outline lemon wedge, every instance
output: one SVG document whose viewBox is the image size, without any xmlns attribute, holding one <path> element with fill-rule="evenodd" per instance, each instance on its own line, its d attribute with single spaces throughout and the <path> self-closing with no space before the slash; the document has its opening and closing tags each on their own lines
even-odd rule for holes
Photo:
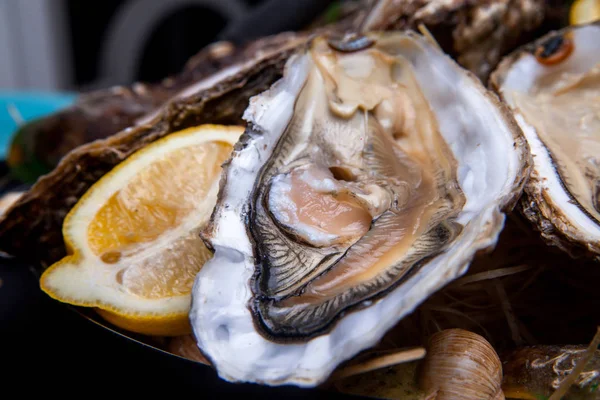
<svg viewBox="0 0 600 400">
<path fill-rule="evenodd" d="M 186 334 L 191 331 L 188 316 L 191 300 L 191 290 L 195 276 L 211 255 L 198 235 L 209 219 L 217 198 L 222 163 L 229 157 L 244 128 L 213 125 L 204 125 L 174 133 L 151 144 L 138 151 L 117 166 L 92 186 L 70 211 L 63 224 L 63 233 L 68 255 L 45 271 L 40 282 L 42 290 L 54 299 L 77 306 L 94 307 L 103 318 L 121 328 L 134 332 L 151 335 L 172 336 Z"/>
<path fill-rule="evenodd" d="M 571 6 L 569 16 L 569 21 L 571 25 L 577 25 L 584 24 L 600 20 L 600 0 L 576 0 Z"/>
</svg>

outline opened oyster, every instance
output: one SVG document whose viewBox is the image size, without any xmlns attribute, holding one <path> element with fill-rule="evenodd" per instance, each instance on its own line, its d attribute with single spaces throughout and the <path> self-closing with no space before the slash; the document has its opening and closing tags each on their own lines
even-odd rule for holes
<svg viewBox="0 0 600 400">
<path fill-rule="evenodd" d="M 500 102 L 469 74 L 425 38 L 412 33 L 375 33 L 341 40 L 317 36 L 304 51 L 289 58 L 282 78 L 265 93 L 252 98 L 244 117 L 249 125 L 224 170 L 219 200 L 203 238 L 216 253 L 196 277 L 190 319 L 200 348 L 226 380 L 311 386 L 323 382 L 338 364 L 377 342 L 387 330 L 436 290 L 463 273 L 476 252 L 494 245 L 505 220 L 502 211 L 512 207 L 528 172 L 529 152 L 517 126 Z"/>
<path fill-rule="evenodd" d="M 571 27 L 547 35 L 506 58 L 492 76 L 492 84 L 510 106 L 530 146 L 534 161 L 532 175 L 526 187 L 521 205 L 525 215 L 536 224 L 544 238 L 573 255 L 590 254 L 597 258 L 600 254 L 600 23 Z"/>
</svg>

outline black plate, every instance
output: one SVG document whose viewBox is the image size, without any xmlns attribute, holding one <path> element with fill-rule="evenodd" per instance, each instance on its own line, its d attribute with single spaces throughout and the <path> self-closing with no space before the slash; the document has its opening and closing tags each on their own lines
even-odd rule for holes
<svg viewBox="0 0 600 400">
<path fill-rule="evenodd" d="M 211 398 L 226 395 L 235 395 L 241 398 L 286 399 L 355 399 L 360 398 L 316 389 L 303 389 L 291 386 L 283 387 L 271 387 L 249 384 L 231 384 L 220 379 L 212 368 L 171 354 L 151 346 L 138 338 L 126 335 L 103 322 L 97 321 L 83 310 L 65 305 L 50 298 L 39 289 L 38 272 L 14 259 L 0 258 L 0 361 L 4 367 L 0 374 L 0 391 L 4 392 L 12 386 L 23 389 L 23 377 L 36 384 L 26 388 L 28 393 L 35 389 L 46 392 L 55 385 L 66 387 L 75 382 L 79 384 L 86 382 L 96 391 L 101 389 L 116 390 L 122 387 L 138 390 L 151 389 L 168 389 L 190 393 L 197 393 L 199 398 Z"/>
</svg>

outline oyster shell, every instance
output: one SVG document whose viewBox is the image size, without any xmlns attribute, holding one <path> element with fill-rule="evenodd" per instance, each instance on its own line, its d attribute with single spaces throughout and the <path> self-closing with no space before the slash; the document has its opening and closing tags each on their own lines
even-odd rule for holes
<svg viewBox="0 0 600 400">
<path fill-rule="evenodd" d="M 413 33 L 374 33 L 341 41 L 317 35 L 304 50 L 289 59 L 283 77 L 266 92 L 254 97 L 244 115 L 248 127 L 224 170 L 218 202 L 203 238 L 215 254 L 196 277 L 190 318 L 199 347 L 225 380 L 312 386 L 323 382 L 339 363 L 378 342 L 384 333 L 437 289 L 464 273 L 476 252 L 493 247 L 504 222 L 503 211 L 512 208 L 528 174 L 529 151 L 518 127 L 496 97 L 428 40 Z"/>
<path fill-rule="evenodd" d="M 254 53 L 244 58 L 226 73 L 219 74 L 215 80 L 213 74 L 206 79 L 211 79 L 211 85 L 197 84 L 197 91 L 169 102 L 151 122 L 131 127 L 105 139 L 99 140 L 77 147 L 66 155 L 54 170 L 43 176 L 0 217 L 0 251 L 43 266 L 55 263 L 67 254 L 62 236 L 62 223 L 67 213 L 92 184 L 135 151 L 152 142 L 172 132 L 203 123 L 230 124 L 239 124 L 250 97 L 263 91 L 281 76 L 284 63 L 297 46 L 305 42 L 307 37 L 299 34 L 285 33 L 280 35 L 266 38 L 254 44 Z"/>
<path fill-rule="evenodd" d="M 362 25 L 365 30 L 416 29 L 422 24 L 431 32 L 445 52 L 451 55 L 459 64 L 472 72 L 486 83 L 490 73 L 497 65 L 502 57 L 509 52 L 533 39 L 541 30 L 546 32 L 562 23 L 562 17 L 565 13 L 565 5 L 561 2 L 542 0 L 491 0 L 481 1 L 459 0 L 379 0 L 373 2 L 373 7 Z"/>
<path fill-rule="evenodd" d="M 583 26 L 571 27 L 548 34 L 507 57 L 491 77 L 491 84 L 511 108 L 530 146 L 534 162 L 531 178 L 525 188 L 521 208 L 526 217 L 533 222 L 547 241 L 561 248 L 576 257 L 585 254 L 598 258 L 600 252 L 600 22 Z"/>
<path fill-rule="evenodd" d="M 252 49 L 237 49 L 229 42 L 219 42 L 205 48 L 189 60 L 180 74 L 174 77 L 169 77 L 156 84 L 148 84 L 139 82 L 129 86 L 118 86 L 84 93 L 77 98 L 74 104 L 59 111 L 25 124 L 13 139 L 7 161 L 13 173 L 23 180 L 34 182 L 40 175 L 50 172 L 68 152 L 77 147 L 95 140 L 103 139 L 135 124 L 136 120 L 151 112 L 186 88 L 228 66 L 234 65 L 242 58 L 246 58 Z"/>
</svg>

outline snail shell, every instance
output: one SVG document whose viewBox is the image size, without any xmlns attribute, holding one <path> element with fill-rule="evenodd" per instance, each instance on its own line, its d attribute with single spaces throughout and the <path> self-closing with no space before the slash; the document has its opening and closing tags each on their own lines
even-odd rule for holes
<svg viewBox="0 0 600 400">
<path fill-rule="evenodd" d="M 420 384 L 426 393 L 433 393 L 437 391 L 436 400 L 456 399 L 473 400 L 491 399 L 500 400 L 505 398 L 501 388 L 502 380 L 502 364 L 496 352 L 489 342 L 477 334 L 461 329 L 449 329 L 435 334 L 430 338 L 427 350 L 427 355 L 423 363 L 420 375 Z"/>
</svg>

